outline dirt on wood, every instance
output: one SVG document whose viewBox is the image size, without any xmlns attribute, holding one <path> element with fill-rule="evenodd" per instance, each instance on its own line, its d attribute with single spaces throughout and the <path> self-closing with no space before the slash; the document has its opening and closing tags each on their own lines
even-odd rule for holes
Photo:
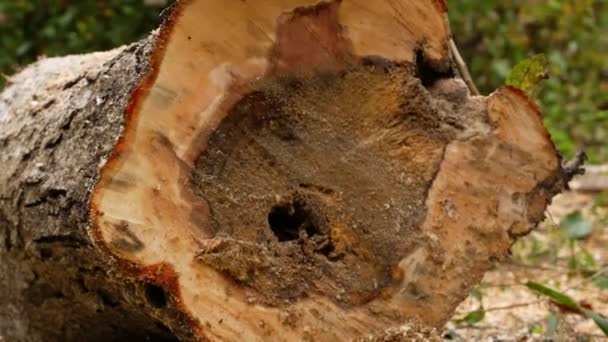
<svg viewBox="0 0 608 342">
<path fill-rule="evenodd" d="M 273 305 L 303 297 L 311 293 L 321 293 L 344 305 L 360 305 L 379 296 L 402 276 L 395 265 L 425 239 L 419 228 L 426 215 L 425 198 L 442 158 L 444 146 L 464 133 L 468 115 L 479 115 L 484 112 L 482 101 L 468 100 L 466 86 L 454 79 L 440 81 L 430 90 L 425 88 L 429 75 L 420 75 L 422 58 L 419 65 L 393 65 L 381 60 L 365 59 L 341 73 L 328 73 L 311 77 L 278 77 L 265 80 L 256 85 L 254 90 L 236 105 L 213 134 L 204 153 L 200 156 L 193 172 L 193 185 L 197 193 L 209 204 L 215 238 L 205 242 L 198 256 L 200 260 L 240 282 L 256 289 L 258 301 Z"/>
</svg>

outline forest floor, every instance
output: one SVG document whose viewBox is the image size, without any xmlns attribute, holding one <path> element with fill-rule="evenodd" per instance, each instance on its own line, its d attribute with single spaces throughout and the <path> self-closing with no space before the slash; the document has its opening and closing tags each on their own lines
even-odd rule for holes
<svg viewBox="0 0 608 342">
<path fill-rule="evenodd" d="M 466 341 L 608 341 L 594 321 L 576 313 L 570 313 L 551 302 L 550 298 L 537 295 L 525 285 L 531 281 L 550 287 L 570 296 L 582 306 L 600 314 L 608 315 L 608 216 L 606 201 L 608 193 L 592 194 L 568 192 L 555 198 L 548 211 L 548 218 L 530 235 L 522 239 L 513 247 L 512 258 L 498 263 L 492 271 L 488 272 L 480 286 L 475 289 L 470 297 L 459 306 L 453 320 L 444 331 L 447 340 Z"/>
</svg>

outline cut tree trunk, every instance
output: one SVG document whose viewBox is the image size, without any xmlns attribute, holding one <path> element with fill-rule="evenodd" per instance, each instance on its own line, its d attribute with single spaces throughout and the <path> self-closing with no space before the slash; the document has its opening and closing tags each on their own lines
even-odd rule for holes
<svg viewBox="0 0 608 342">
<path fill-rule="evenodd" d="M 179 0 L 159 31 L 139 43 L 109 52 L 41 60 L 12 78 L 0 101 L 0 336 L 10 341 L 99 340 L 135 338 L 233 341 L 274 340 L 347 340 L 367 336 L 394 338 L 394 328 L 407 323 L 418 332 L 442 326 L 494 261 L 506 257 L 513 241 L 542 221 L 548 201 L 564 187 L 572 172 L 563 168 L 536 106 L 520 91 L 506 86 L 487 97 L 470 96 L 466 87 L 451 71 L 444 0 L 251 0 L 247 1 Z"/>
</svg>

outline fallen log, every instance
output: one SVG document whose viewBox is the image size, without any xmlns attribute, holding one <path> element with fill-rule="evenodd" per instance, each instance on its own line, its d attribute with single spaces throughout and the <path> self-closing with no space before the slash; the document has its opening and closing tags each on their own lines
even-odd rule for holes
<svg viewBox="0 0 608 342">
<path fill-rule="evenodd" d="M 543 219 L 547 204 L 572 176 L 564 170 L 535 104 L 516 88 L 504 87 L 487 97 L 471 96 L 464 82 L 454 77 L 449 56 L 446 5 L 442 0 L 362 1 L 279 0 L 263 1 L 179 0 L 161 28 L 143 41 L 108 52 L 41 60 L 15 76 L 0 97 L 0 285 L 0 334 L 8 340 L 98 340 L 134 338 L 198 340 L 345 340 L 384 333 L 411 321 L 426 327 L 441 327 L 494 261 L 506 257 L 513 242 Z"/>
</svg>

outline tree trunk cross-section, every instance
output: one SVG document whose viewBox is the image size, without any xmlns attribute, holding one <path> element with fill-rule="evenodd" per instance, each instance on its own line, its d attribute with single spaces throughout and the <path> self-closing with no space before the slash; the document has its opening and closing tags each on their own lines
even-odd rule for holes
<svg viewBox="0 0 608 342">
<path fill-rule="evenodd" d="M 441 327 L 493 262 L 506 256 L 514 240 L 538 225 L 551 198 L 562 189 L 571 175 L 563 169 L 537 108 L 520 90 L 505 86 L 488 97 L 470 96 L 465 83 L 454 77 L 449 58 L 445 3 L 441 0 L 247 0 L 179 0 L 161 28 L 142 42 L 106 53 L 42 60 L 14 77 L 0 99 L 0 234 L 0 285 L 0 336 L 17 340 L 100 340 L 134 338 L 234 341 L 350 340 L 370 335 L 390 339 L 416 336 L 390 329 L 407 323 L 431 337 L 430 327 Z"/>
</svg>

